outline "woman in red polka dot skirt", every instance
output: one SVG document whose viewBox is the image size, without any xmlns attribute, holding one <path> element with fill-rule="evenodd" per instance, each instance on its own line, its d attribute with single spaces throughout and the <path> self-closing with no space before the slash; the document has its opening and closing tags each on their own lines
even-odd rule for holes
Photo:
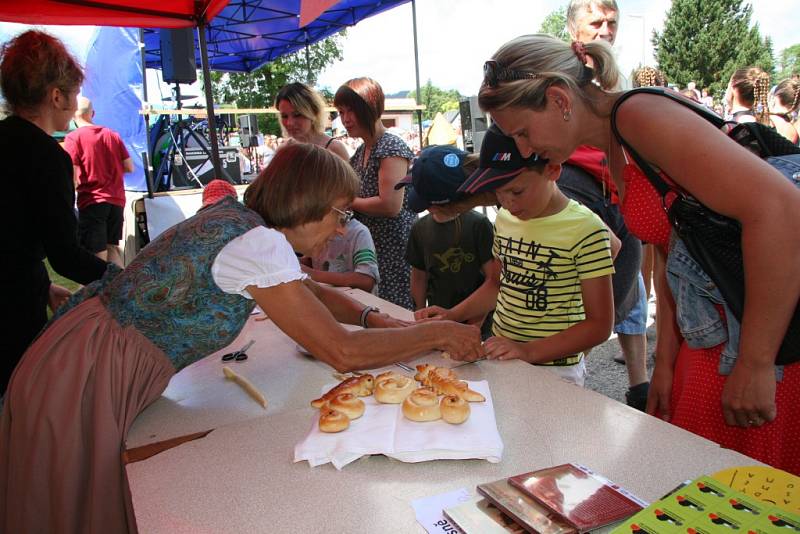
<svg viewBox="0 0 800 534">
<path fill-rule="evenodd" d="M 774 466 L 800 476 L 800 363 L 783 367 L 780 381 L 773 362 L 800 294 L 800 192 L 776 170 L 734 142 L 690 109 L 659 95 L 637 94 L 625 99 L 614 116 L 621 137 L 673 185 L 688 192 L 713 209 L 741 222 L 746 280 L 746 297 L 737 358 L 729 374 L 720 373 L 720 356 L 725 344 L 706 349 L 690 349 L 678 331 L 675 302 L 667 284 L 662 264 L 671 245 L 670 229 L 661 198 L 642 172 L 632 163 L 611 131 L 612 109 L 623 93 L 613 92 L 619 76 L 610 48 L 603 41 L 569 45 L 546 35 L 526 35 L 513 40 L 502 46 L 486 64 L 478 101 L 505 133 L 513 137 L 524 156 L 534 152 L 551 161 L 564 162 L 578 145 L 588 144 L 606 152 L 611 174 L 622 198 L 622 209 L 628 228 L 642 240 L 658 245 L 662 268 L 657 275 L 658 292 L 656 365 L 651 382 L 648 411 L 688 430 Z M 726 324 L 722 307 L 717 307 L 721 323 Z"/>
</svg>

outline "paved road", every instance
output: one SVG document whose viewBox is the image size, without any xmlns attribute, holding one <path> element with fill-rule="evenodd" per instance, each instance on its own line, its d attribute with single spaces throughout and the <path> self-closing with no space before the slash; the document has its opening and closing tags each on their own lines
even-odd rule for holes
<svg viewBox="0 0 800 534">
<path fill-rule="evenodd" d="M 613 337 L 592 351 L 587 358 L 587 378 L 585 387 L 602 393 L 609 397 L 624 403 L 625 399 L 625 393 L 628 387 L 628 379 L 625 365 L 614 362 L 613 358 L 621 354 L 619 343 L 615 335 Z M 654 303 L 651 301 L 650 305 L 647 335 L 648 343 L 648 372 L 652 373 L 655 338 L 655 327 L 653 320 L 655 309 Z"/>
</svg>

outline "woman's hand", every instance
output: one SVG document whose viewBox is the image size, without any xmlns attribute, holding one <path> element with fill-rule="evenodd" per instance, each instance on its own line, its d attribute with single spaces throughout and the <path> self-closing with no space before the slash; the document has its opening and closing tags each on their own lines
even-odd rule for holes
<svg viewBox="0 0 800 534">
<path fill-rule="evenodd" d="M 413 325 L 413 322 L 403 320 L 393 317 L 386 313 L 378 312 L 373 312 L 368 314 L 366 319 L 367 323 L 370 328 L 401 328 Z"/>
<path fill-rule="evenodd" d="M 448 315 L 450 310 L 439 306 L 431 306 L 414 311 L 414 318 L 418 321 L 428 319 L 444 320 L 451 319 Z"/>
<path fill-rule="evenodd" d="M 527 361 L 527 353 L 526 346 L 531 342 L 525 343 L 517 342 L 506 338 L 494 336 L 486 340 L 484 344 L 487 359 L 509 360 L 512 359 L 518 359 Z"/>
<path fill-rule="evenodd" d="M 442 350 L 448 352 L 452 359 L 466 361 L 473 361 L 483 357 L 484 353 L 480 335 L 480 329 L 474 326 L 466 325 L 450 321 L 438 321 L 435 323 L 428 323 L 433 327 L 445 329 L 442 346 L 438 347 Z"/>
<path fill-rule="evenodd" d="M 733 426 L 748 427 L 756 427 L 776 419 L 776 407 L 775 398 L 776 388 L 775 371 L 773 365 L 751 365 L 742 360 L 738 360 L 733 370 L 726 380 L 722 393 L 722 409 L 726 424 Z"/>
<path fill-rule="evenodd" d="M 671 417 L 670 406 L 674 374 L 672 366 L 656 364 L 650 382 L 647 402 L 645 410 L 647 414 L 659 417 L 665 421 L 669 422 Z"/>
<path fill-rule="evenodd" d="M 68 289 L 54 283 L 51 283 L 49 288 L 48 303 L 50 310 L 54 313 L 63 303 L 67 301 L 72 294 Z"/>
</svg>

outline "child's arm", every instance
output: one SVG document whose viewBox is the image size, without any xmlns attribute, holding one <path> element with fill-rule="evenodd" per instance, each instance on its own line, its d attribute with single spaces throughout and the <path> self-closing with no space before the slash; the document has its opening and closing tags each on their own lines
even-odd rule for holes
<svg viewBox="0 0 800 534">
<path fill-rule="evenodd" d="M 500 284 L 500 261 L 494 258 L 488 262 L 493 264 L 491 268 L 486 270 L 486 278 L 483 284 L 468 297 L 460 303 L 449 310 L 438 306 L 432 306 L 415 311 L 415 319 L 434 318 L 452 320 L 458 322 L 463 322 L 476 317 L 484 316 L 495 308 Z"/>
<path fill-rule="evenodd" d="M 613 325 L 613 295 L 610 274 L 599 277 L 581 280 L 581 290 L 586 318 L 582 321 L 558 333 L 548 337 L 525 342 L 517 342 L 501 337 L 493 337 L 485 342 L 486 356 L 491 359 L 519 359 L 533 363 L 546 363 L 596 346 L 608 339 Z"/>
<path fill-rule="evenodd" d="M 412 266 L 410 284 L 410 292 L 415 305 L 415 309 L 418 310 L 426 306 L 427 285 L 428 279 L 428 275 L 426 271 L 413 267 Z"/>
<path fill-rule="evenodd" d="M 301 264 L 302 270 L 311 277 L 314 281 L 340 287 L 351 287 L 361 289 L 367 292 L 371 292 L 375 284 L 375 280 L 371 276 L 357 272 L 335 272 L 318 270 Z"/>
<path fill-rule="evenodd" d="M 477 292 L 485 285 L 489 284 L 491 285 L 495 283 L 494 280 L 499 280 L 500 276 L 500 264 L 492 258 L 491 260 L 487 261 L 481 266 L 481 270 L 484 276 L 484 283 L 475 291 Z M 486 319 L 487 314 L 493 310 L 488 310 L 487 312 L 477 316 L 471 317 L 466 320 L 467 323 L 476 325 L 480 327 Z"/>
</svg>

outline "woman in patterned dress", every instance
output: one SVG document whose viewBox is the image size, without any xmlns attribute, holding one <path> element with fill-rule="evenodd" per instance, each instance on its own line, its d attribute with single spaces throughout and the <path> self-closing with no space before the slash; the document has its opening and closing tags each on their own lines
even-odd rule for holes
<svg viewBox="0 0 800 534">
<path fill-rule="evenodd" d="M 726 343 L 736 335 L 721 308 L 705 297 L 714 285 L 688 289 L 685 285 L 690 263 L 682 259 L 668 264 L 670 280 L 681 282 L 674 292 L 667 284 L 665 268 L 658 273 L 656 365 L 652 377 L 647 410 L 683 428 L 772 465 L 800 475 L 800 363 L 775 367 L 776 355 L 800 296 L 800 191 L 776 169 L 748 151 L 695 112 L 680 103 L 656 94 L 626 94 L 613 91 L 619 74 L 610 48 L 602 41 L 570 45 L 546 35 L 524 35 L 504 44 L 484 66 L 484 80 L 479 93 L 479 103 L 504 133 L 514 138 L 523 156 L 535 152 L 553 162 L 564 162 L 579 145 L 590 145 L 605 151 L 621 200 L 621 210 L 629 230 L 643 240 L 655 244 L 658 257 L 675 260 L 683 244 L 673 236 L 661 197 L 612 132 L 615 124 L 622 139 L 672 183 L 716 211 L 740 221 L 747 290 L 739 343 Z M 686 325 L 692 320 L 706 327 L 693 330 Z M 696 142 L 686 143 L 687 131 Z M 684 337 L 693 336 L 691 348 Z"/>
<path fill-rule="evenodd" d="M 257 303 L 283 332 L 339 371 L 374 367 L 439 347 L 474 360 L 480 353 L 479 329 L 455 323 L 428 323 L 393 329 L 384 328 L 405 324 L 357 302 L 338 291 L 318 286 L 302 273 L 294 250 L 311 255 L 342 230 L 352 214 L 347 210 L 358 189 L 358 179 L 345 161 L 328 151 L 308 143 L 283 147 L 245 194 L 245 206 L 229 196 L 199 211 L 195 216 L 167 230 L 143 249 L 124 271 L 114 270 L 74 295 L 23 356 L 12 377 L 0 420 L 0 532 L 119 533 L 135 530 L 121 457 L 125 437 L 135 417 L 161 394 L 174 372 L 234 342 Z M 364 319 L 370 328 L 350 332 L 337 321 L 358 325 Z"/>
<path fill-rule="evenodd" d="M 375 243 L 381 280 L 378 290 L 380 297 L 408 309 L 414 309 L 410 291 L 410 266 L 405 259 L 405 250 L 416 215 L 407 206 L 404 187 L 396 191 L 396 184 L 407 175 L 409 164 L 414 155 L 401 138 L 387 132 L 381 121 L 384 105 L 384 94 L 380 85 L 370 78 L 357 78 L 348 81 L 337 90 L 334 102 L 349 136 L 363 139 L 363 143 L 350 159 L 351 165 L 361 179 L 361 191 L 352 204 L 359 220 L 368 227 Z"/>
</svg>

